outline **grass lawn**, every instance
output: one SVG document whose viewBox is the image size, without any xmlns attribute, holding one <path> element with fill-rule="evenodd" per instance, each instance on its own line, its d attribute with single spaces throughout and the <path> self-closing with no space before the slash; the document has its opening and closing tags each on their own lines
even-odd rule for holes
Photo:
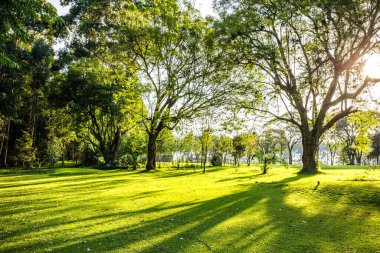
<svg viewBox="0 0 380 253">
<path fill-rule="evenodd" d="M 0 175 L 0 252 L 198 252 L 344 252 L 380 252 L 380 168 L 362 167 L 326 167 L 321 174 L 310 176 L 297 174 L 298 168 L 286 168 L 278 166 L 271 169 L 268 175 L 261 175 L 258 167 L 241 168 L 211 169 L 205 174 L 191 170 L 164 169 L 156 172 L 146 173 L 117 170 L 102 171 L 93 169 L 73 168 L 48 169 L 33 173 L 2 171 Z"/>
</svg>

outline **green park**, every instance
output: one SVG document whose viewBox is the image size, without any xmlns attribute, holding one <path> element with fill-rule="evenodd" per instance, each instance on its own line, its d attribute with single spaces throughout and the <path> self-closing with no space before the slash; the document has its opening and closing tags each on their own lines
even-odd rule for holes
<svg viewBox="0 0 380 253">
<path fill-rule="evenodd" d="M 74 0 L 3 0 L 0 7 L 0 252 L 28 253 L 51 252 L 78 253 L 85 252 L 167 252 L 330 253 L 380 253 L 380 0 Z"/>
</svg>

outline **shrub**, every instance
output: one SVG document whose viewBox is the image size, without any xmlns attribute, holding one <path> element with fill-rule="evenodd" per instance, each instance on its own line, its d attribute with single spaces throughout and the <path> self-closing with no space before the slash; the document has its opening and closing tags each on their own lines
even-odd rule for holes
<svg viewBox="0 0 380 253">
<path fill-rule="evenodd" d="M 212 166 L 222 166 L 222 158 L 220 154 L 214 154 L 211 159 L 211 162 Z"/>
</svg>

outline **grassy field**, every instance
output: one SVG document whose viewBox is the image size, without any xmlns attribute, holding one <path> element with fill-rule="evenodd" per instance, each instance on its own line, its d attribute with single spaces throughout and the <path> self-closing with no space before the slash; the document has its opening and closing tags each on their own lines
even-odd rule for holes
<svg viewBox="0 0 380 253">
<path fill-rule="evenodd" d="M 275 167 L 270 170 L 268 175 L 260 175 L 260 169 L 256 167 L 244 168 L 211 169 L 205 174 L 191 170 L 164 169 L 156 172 L 146 173 L 117 170 L 102 171 L 93 169 L 75 168 L 50 169 L 15 173 L 3 170 L 0 175 L 0 252 L 272 252 L 380 252 L 380 170 L 369 167 L 328 167 L 316 176 L 297 175 L 298 168 Z"/>
</svg>

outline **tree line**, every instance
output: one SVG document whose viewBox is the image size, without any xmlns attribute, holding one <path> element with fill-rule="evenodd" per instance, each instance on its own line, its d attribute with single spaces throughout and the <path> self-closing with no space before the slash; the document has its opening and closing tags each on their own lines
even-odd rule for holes
<svg viewBox="0 0 380 253">
<path fill-rule="evenodd" d="M 146 170 L 154 170 L 162 148 L 173 130 L 178 131 L 182 123 L 197 119 L 211 109 L 230 112 L 255 114 L 286 125 L 287 131 L 281 134 L 274 130 L 259 134 L 252 132 L 232 138 L 236 145 L 230 152 L 237 165 L 244 153 L 249 161 L 249 152 L 266 165 L 280 157 L 278 135 L 298 136 L 303 148 L 301 173 L 317 173 L 319 147 L 325 135 L 332 134 L 341 125 L 350 121 L 348 116 L 362 109 L 363 101 L 360 97 L 366 90 L 380 80 L 364 75 L 361 68 L 368 56 L 378 50 L 378 35 L 380 27 L 380 1 L 349 0 L 287 1 L 220 0 L 215 2 L 216 18 L 204 17 L 187 1 L 163 0 L 134 1 L 130 0 L 96 1 L 63 0 L 62 5 L 70 5 L 69 13 L 59 18 L 55 8 L 44 0 L 6 1 L 1 4 L 3 12 L 0 24 L 0 160 L 1 166 L 14 165 L 28 166 L 50 164 L 69 159 L 87 165 L 102 163 L 108 166 L 121 163 L 123 155 L 129 154 L 129 162 L 136 169 L 138 158 L 146 155 Z M 219 143 L 211 136 L 210 127 L 203 129 L 196 139 L 200 139 L 201 161 L 205 168 L 211 148 L 207 143 Z M 356 164 L 368 150 L 357 148 L 363 143 L 356 138 L 346 151 L 355 150 Z M 225 160 L 224 151 L 214 151 L 213 161 Z M 292 150 L 296 142 L 292 140 L 287 142 L 282 150 Z M 60 50 L 53 50 L 53 40 L 65 44 Z M 247 142 L 254 142 L 256 147 L 251 149 Z M 177 137 L 176 143 L 188 141 Z M 215 124 L 209 117 L 208 126 Z M 353 163 L 351 153 L 348 162 Z"/>
</svg>

